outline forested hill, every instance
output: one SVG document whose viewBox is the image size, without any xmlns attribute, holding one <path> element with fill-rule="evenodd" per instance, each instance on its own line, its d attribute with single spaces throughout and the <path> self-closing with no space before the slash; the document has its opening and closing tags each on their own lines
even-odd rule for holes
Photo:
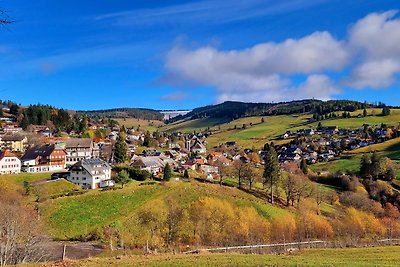
<svg viewBox="0 0 400 267">
<path fill-rule="evenodd" d="M 320 115 L 325 115 L 337 111 L 353 111 L 359 109 L 370 107 L 381 107 L 386 106 L 382 103 L 378 103 L 372 104 L 346 100 L 335 100 L 325 101 L 309 99 L 307 100 L 301 100 L 288 102 L 272 103 L 249 103 L 229 101 L 220 104 L 207 106 L 193 109 L 193 111 L 183 116 L 179 116 L 173 119 L 175 121 L 182 119 L 213 118 L 218 118 L 237 119 L 242 117 L 253 116 L 283 115 L 288 114 L 294 114 L 308 112 Z"/>
<path fill-rule="evenodd" d="M 134 118 L 148 120 L 163 120 L 164 116 L 163 114 L 162 114 L 158 111 L 150 109 L 138 108 L 116 108 L 114 109 L 101 110 L 85 111 L 80 111 L 78 112 L 84 114 L 87 116 L 91 118 Z"/>
</svg>

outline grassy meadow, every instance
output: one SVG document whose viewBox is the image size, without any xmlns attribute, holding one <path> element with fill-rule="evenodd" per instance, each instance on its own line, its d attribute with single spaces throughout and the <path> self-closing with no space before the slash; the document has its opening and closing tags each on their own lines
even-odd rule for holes
<svg viewBox="0 0 400 267">
<path fill-rule="evenodd" d="M 247 267 L 264 266 L 350 266 L 355 267 L 378 266 L 398 266 L 400 259 L 400 246 L 394 246 L 392 247 L 345 248 L 339 249 L 309 249 L 295 252 L 290 254 L 272 255 L 244 254 L 221 254 L 175 255 L 130 256 L 95 258 L 79 261 L 67 261 L 66 264 L 71 267 L 97 267 L 104 266 L 127 267 L 145 266 L 164 267 L 197 266 L 208 266 L 225 267 L 240 266 Z M 31 266 L 62 266 L 49 263 L 43 265 L 35 264 Z"/>
<path fill-rule="evenodd" d="M 148 131 L 153 132 L 157 131 L 157 129 L 163 125 L 163 122 L 155 120 L 147 120 L 131 118 L 121 118 L 116 120 L 122 127 L 122 125 L 128 128 L 133 128 L 137 129 L 140 125 L 140 129 L 144 131 Z"/>
<path fill-rule="evenodd" d="M 201 197 L 209 196 L 221 199 L 226 200 L 239 206 L 248 207 L 253 207 L 257 210 L 259 214 L 267 218 L 272 218 L 290 214 L 290 211 L 266 203 L 266 202 L 235 188 L 223 187 L 216 185 L 194 182 L 172 182 L 165 184 L 143 185 L 134 184 L 129 185 L 124 188 L 113 191 L 108 191 L 94 190 L 82 195 L 64 197 L 45 201 L 40 204 L 41 213 L 48 227 L 50 235 L 56 239 L 65 240 L 74 239 L 87 234 L 115 222 L 124 224 L 128 224 L 131 217 L 143 206 L 150 205 L 154 202 L 171 198 L 175 200 L 184 208 L 188 208 L 193 201 L 197 200 Z"/>
</svg>

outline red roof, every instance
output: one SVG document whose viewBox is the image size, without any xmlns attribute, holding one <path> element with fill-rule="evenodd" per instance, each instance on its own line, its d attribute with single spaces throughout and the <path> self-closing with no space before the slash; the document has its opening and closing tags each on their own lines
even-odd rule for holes
<svg viewBox="0 0 400 267">
<path fill-rule="evenodd" d="M 16 157 L 16 155 L 11 152 L 7 150 L 5 151 L 1 151 L 0 154 L 0 160 L 4 158 L 5 157 Z"/>
</svg>

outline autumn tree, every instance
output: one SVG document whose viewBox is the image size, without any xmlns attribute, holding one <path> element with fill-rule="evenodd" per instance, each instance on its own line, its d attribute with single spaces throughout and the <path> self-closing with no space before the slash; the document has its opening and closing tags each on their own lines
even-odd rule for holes
<svg viewBox="0 0 400 267">
<path fill-rule="evenodd" d="M 238 187 L 241 188 L 243 183 L 244 178 L 247 167 L 246 163 L 239 159 L 240 160 L 236 160 L 233 165 L 234 171 L 234 173 L 238 181 Z"/>
<path fill-rule="evenodd" d="M 181 221 L 182 221 L 184 214 L 184 210 L 180 207 L 175 199 L 171 197 L 170 197 L 165 201 L 166 203 L 167 211 L 165 224 L 167 229 L 166 234 L 166 243 L 168 246 L 172 244 L 177 239 Z"/>
<path fill-rule="evenodd" d="M 260 175 L 258 173 L 255 167 L 252 166 L 251 163 L 245 163 L 244 167 L 243 176 L 243 180 L 248 186 L 251 191 L 254 184 L 258 179 Z"/>
</svg>

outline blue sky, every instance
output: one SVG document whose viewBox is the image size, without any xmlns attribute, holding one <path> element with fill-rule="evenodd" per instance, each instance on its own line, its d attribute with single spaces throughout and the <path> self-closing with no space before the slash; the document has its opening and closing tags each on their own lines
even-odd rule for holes
<svg viewBox="0 0 400 267">
<path fill-rule="evenodd" d="M 400 63 L 400 17 L 396 10 L 400 8 L 399 0 L 356 0 L 352 1 L 330 0 L 290 0 L 286 1 L 258 0 L 223 1 L 219 0 L 199 1 L 142 1 L 108 0 L 54 1 L 2 0 L 0 5 L 16 23 L 0 28 L 0 61 L 3 67 L 0 71 L 0 98 L 13 100 L 23 104 L 38 103 L 50 104 L 59 107 L 82 110 L 119 107 L 143 107 L 159 109 L 184 109 L 231 100 L 259 102 L 279 101 L 305 98 L 336 99 L 353 99 L 363 101 L 381 101 L 393 105 L 400 105 L 399 83 Z"/>
</svg>

